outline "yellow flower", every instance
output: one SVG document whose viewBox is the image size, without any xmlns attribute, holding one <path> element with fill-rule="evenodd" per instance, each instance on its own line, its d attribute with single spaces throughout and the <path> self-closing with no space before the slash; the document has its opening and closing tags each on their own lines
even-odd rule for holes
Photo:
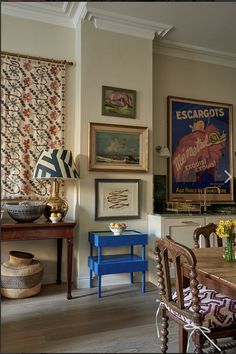
<svg viewBox="0 0 236 354">
<path fill-rule="evenodd" d="M 217 235 L 222 238 L 225 237 L 231 237 L 232 234 L 236 225 L 236 220 L 233 220 L 230 219 L 226 220 L 220 220 L 217 227 L 216 232 Z"/>
</svg>

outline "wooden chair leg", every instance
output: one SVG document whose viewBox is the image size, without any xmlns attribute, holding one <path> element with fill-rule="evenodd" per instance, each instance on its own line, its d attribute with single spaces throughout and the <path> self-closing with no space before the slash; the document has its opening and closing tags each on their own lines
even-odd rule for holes
<svg viewBox="0 0 236 354">
<path fill-rule="evenodd" d="M 199 330 L 196 330 L 193 336 L 192 336 L 195 347 L 194 352 L 196 354 L 201 354 L 204 352 L 202 351 L 204 340 L 203 336 Z"/>
<path fill-rule="evenodd" d="M 188 334 L 188 333 L 181 324 L 180 326 L 179 324 L 179 353 L 186 353 L 187 351 Z"/>
<path fill-rule="evenodd" d="M 163 305 L 160 310 L 161 316 L 161 327 L 160 336 L 161 346 L 160 344 L 161 353 L 166 353 L 168 349 L 168 329 L 169 325 L 168 322 L 169 318 L 167 315 L 167 311 L 165 307 Z"/>
</svg>

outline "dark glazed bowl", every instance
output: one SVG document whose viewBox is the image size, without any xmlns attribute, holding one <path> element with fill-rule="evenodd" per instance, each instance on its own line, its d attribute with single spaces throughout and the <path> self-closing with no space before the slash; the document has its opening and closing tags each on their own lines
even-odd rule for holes
<svg viewBox="0 0 236 354">
<path fill-rule="evenodd" d="M 42 214 L 46 206 L 46 205 L 39 201 L 29 201 L 25 202 L 12 202 L 6 203 L 5 207 L 9 215 L 16 221 L 20 223 L 31 222 L 32 222 L 38 219 Z"/>
</svg>

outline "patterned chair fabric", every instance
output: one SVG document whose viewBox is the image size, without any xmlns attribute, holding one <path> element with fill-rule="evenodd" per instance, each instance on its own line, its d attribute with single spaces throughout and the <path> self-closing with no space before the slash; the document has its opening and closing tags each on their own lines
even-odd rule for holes
<svg viewBox="0 0 236 354">
<path fill-rule="evenodd" d="M 201 306 L 200 311 L 202 322 L 202 326 L 210 328 L 208 329 L 219 327 L 226 327 L 236 323 L 236 301 L 231 299 L 228 297 L 212 290 L 201 284 L 199 284 L 198 287 L 199 291 L 200 305 Z M 189 287 L 184 290 L 184 305 L 187 310 L 193 311 L 191 302 L 192 298 L 191 292 Z M 175 312 L 173 309 L 169 308 L 168 309 L 174 316 L 180 318 L 185 324 L 189 324 L 193 321 L 178 312 Z M 173 296 L 173 300 L 176 301 L 177 297 L 176 292 Z"/>
<path fill-rule="evenodd" d="M 204 346 L 215 346 L 214 350 L 226 350 L 236 347 L 236 300 L 233 300 L 198 283 L 197 270 L 197 260 L 193 251 L 187 247 L 172 240 L 169 235 L 155 241 L 155 254 L 157 273 L 157 277 L 160 299 L 160 304 L 157 311 L 157 316 L 160 311 L 161 322 L 160 341 L 160 349 L 162 353 L 166 353 L 168 349 L 168 341 L 169 333 L 168 329 L 170 316 L 175 320 L 179 328 L 179 353 L 188 353 L 189 339 L 192 338 L 195 346 L 195 353 L 203 353 Z M 182 262 L 186 262 L 187 272 L 183 278 Z M 223 344 L 221 340 L 225 340 Z M 219 338 L 221 343 L 218 343 Z"/>
</svg>

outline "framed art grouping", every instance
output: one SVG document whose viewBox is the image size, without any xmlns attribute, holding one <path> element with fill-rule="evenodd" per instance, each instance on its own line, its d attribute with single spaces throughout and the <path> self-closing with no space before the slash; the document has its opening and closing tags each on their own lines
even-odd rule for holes
<svg viewBox="0 0 236 354">
<path fill-rule="evenodd" d="M 118 125 L 98 123 L 89 123 L 89 170 L 104 171 L 115 171 L 144 172 L 148 171 L 148 127 Z"/>
<path fill-rule="evenodd" d="M 141 192 L 141 179 L 95 179 L 95 220 L 128 219 L 133 219 L 140 218 L 141 198 L 140 194 Z"/>
<path fill-rule="evenodd" d="M 225 201 L 233 201 L 233 178 L 229 178 L 233 175 L 233 158 L 232 135 L 232 104 L 198 100 L 168 96 L 169 146 L 171 153 L 171 159 L 169 159 L 169 200 L 184 200 L 203 201 L 204 197 L 207 191 L 207 198 L 214 202 Z"/>
<path fill-rule="evenodd" d="M 112 87 L 106 86 L 102 86 L 102 115 L 121 117 L 130 118 L 136 118 L 136 91 L 127 89 Z"/>
</svg>

